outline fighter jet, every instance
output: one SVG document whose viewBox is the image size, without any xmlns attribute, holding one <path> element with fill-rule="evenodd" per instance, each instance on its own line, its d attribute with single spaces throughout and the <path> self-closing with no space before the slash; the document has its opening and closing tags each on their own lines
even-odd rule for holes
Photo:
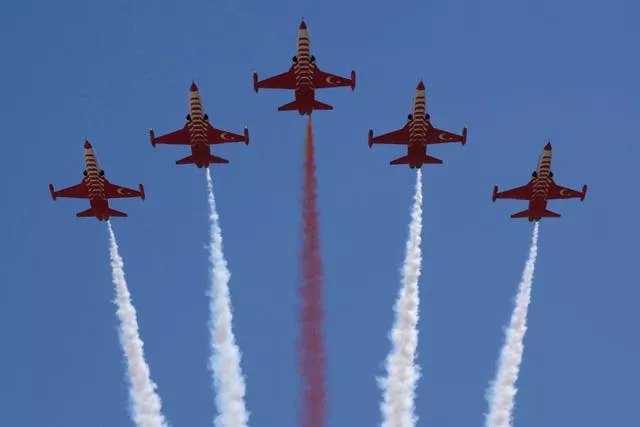
<svg viewBox="0 0 640 427">
<path fill-rule="evenodd" d="M 90 217 L 95 216 L 99 221 L 107 220 L 111 217 L 127 217 L 127 214 L 110 208 L 108 200 L 115 198 L 126 198 L 139 197 L 144 200 L 145 194 L 143 185 L 139 183 L 139 191 L 112 184 L 106 179 L 104 171 L 100 166 L 93 148 L 89 141 L 85 141 L 84 146 L 84 155 L 86 168 L 83 173 L 84 177 L 81 183 L 55 192 L 53 184 L 48 184 L 53 200 L 59 197 L 88 199 L 91 207 L 89 209 L 77 213 L 76 217 Z"/>
<path fill-rule="evenodd" d="M 322 71 L 317 66 L 315 56 L 310 55 L 310 42 L 307 27 L 303 19 L 299 27 L 297 43 L 297 54 L 292 59 L 292 65 L 287 72 L 259 81 L 257 73 L 253 72 L 253 83 L 256 94 L 260 88 L 267 89 L 286 89 L 295 91 L 295 100 L 279 107 L 277 111 L 298 111 L 300 115 L 310 115 L 313 110 L 333 110 L 333 106 L 315 100 L 315 90 L 319 89 L 350 86 L 355 91 L 356 79 L 355 71 L 351 71 L 351 78 L 349 79 Z"/>
<path fill-rule="evenodd" d="M 211 154 L 210 145 L 235 142 L 244 142 L 249 145 L 249 133 L 247 128 L 244 129 L 244 136 L 215 128 L 210 124 L 208 115 L 203 113 L 201 97 L 197 85 L 192 81 L 189 96 L 189 113 L 186 117 L 186 123 L 184 127 L 173 132 L 156 137 L 152 128 L 150 132 L 151 143 L 154 148 L 156 144 L 190 145 L 192 154 L 182 159 L 176 161 L 176 165 L 195 164 L 198 168 L 207 167 L 212 163 L 227 164 L 228 160 Z"/>
<path fill-rule="evenodd" d="M 408 164 L 410 169 L 421 168 L 423 164 L 442 164 L 443 160 L 427 155 L 427 145 L 456 142 L 466 145 L 467 127 L 463 128 L 462 135 L 457 135 L 453 133 L 433 127 L 430 120 L 430 116 L 426 112 L 426 95 L 424 83 L 420 81 L 415 91 L 412 113 L 408 115 L 408 120 L 403 128 L 378 136 L 374 137 L 372 128 L 369 130 L 368 143 L 370 148 L 375 144 L 388 144 L 407 145 L 408 154 L 391 161 L 389 165 Z"/>
<path fill-rule="evenodd" d="M 511 215 L 511 218 L 527 218 L 530 222 L 539 220 L 544 217 L 553 218 L 560 218 L 560 214 L 547 210 L 547 204 L 548 200 L 578 198 L 583 201 L 586 195 L 588 185 L 584 185 L 581 192 L 557 185 L 553 179 L 553 173 L 551 169 L 552 151 L 552 147 L 549 141 L 545 146 L 538 163 L 537 169 L 533 171 L 531 180 L 526 185 L 501 192 L 498 192 L 498 185 L 494 186 L 492 198 L 494 202 L 498 199 L 505 199 L 528 200 L 529 204 L 528 209 Z"/>
</svg>

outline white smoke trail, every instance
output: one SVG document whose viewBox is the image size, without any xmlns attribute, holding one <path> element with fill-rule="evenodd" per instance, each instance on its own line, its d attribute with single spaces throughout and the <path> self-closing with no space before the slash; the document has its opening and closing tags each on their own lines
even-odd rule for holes
<svg viewBox="0 0 640 427">
<path fill-rule="evenodd" d="M 246 409 L 244 400 L 245 390 L 245 381 L 241 371 L 241 355 L 232 330 L 232 311 L 228 285 L 230 276 L 226 261 L 223 254 L 221 230 L 214 196 L 212 178 L 208 168 L 206 172 L 207 181 L 211 241 L 210 246 L 210 257 L 212 281 L 209 294 L 210 300 L 210 311 L 211 353 L 209 367 L 212 371 L 218 414 L 215 420 L 216 427 L 246 427 L 248 423 L 248 413 Z"/>
<path fill-rule="evenodd" d="M 489 405 L 489 411 L 485 423 L 486 427 L 512 427 L 512 419 L 515 397 L 517 390 L 515 384 L 518 378 L 520 366 L 523 356 L 523 341 L 527 328 L 526 324 L 528 308 L 531 298 L 531 289 L 537 254 L 537 246 L 539 230 L 539 222 L 535 222 L 529 255 L 524 269 L 509 326 L 505 333 L 505 343 L 501 352 L 495 379 L 492 383 L 488 397 Z"/>
<path fill-rule="evenodd" d="M 132 304 L 123 269 L 123 260 L 119 254 L 117 242 L 111 224 L 107 221 L 110 244 L 110 256 L 113 281 L 116 293 L 117 315 L 120 321 L 119 339 L 126 358 L 130 389 L 129 394 L 132 407 L 132 418 L 138 427 L 166 427 L 167 425 L 161 409 L 161 400 L 154 390 L 158 387 L 151 379 L 149 368 L 144 358 L 143 343 L 140 337 L 135 308 Z"/>
<path fill-rule="evenodd" d="M 386 360 L 387 378 L 377 380 L 384 394 L 384 400 L 381 406 L 383 417 L 382 427 L 414 427 L 417 421 L 417 417 L 414 412 L 414 395 L 417 382 L 420 377 L 420 368 L 415 363 L 418 338 L 418 332 L 417 328 L 419 303 L 418 286 L 421 264 L 422 198 L 422 182 L 421 171 L 418 169 L 415 192 L 403 271 L 402 284 L 395 306 L 395 323 L 390 334 L 392 348 Z"/>
</svg>

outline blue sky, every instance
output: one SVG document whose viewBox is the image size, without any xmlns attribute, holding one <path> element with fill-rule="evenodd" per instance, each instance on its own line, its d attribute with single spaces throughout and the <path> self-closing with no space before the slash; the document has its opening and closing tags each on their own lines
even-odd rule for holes
<svg viewBox="0 0 640 427">
<path fill-rule="evenodd" d="M 144 182 L 148 199 L 116 201 L 111 205 L 131 216 L 113 221 L 153 378 L 158 383 L 165 413 L 175 427 L 210 425 L 215 409 L 208 370 L 207 252 L 208 228 L 204 171 L 173 163 L 188 154 L 187 147 L 150 147 L 148 128 L 164 133 L 183 126 L 191 80 L 197 81 L 212 125 L 235 132 L 249 125 L 252 143 L 221 146 L 217 153 L 231 162 L 213 169 L 235 312 L 234 328 L 243 356 L 252 426 L 295 426 L 298 382 L 295 352 L 301 173 L 305 122 L 297 113 L 275 111 L 294 96 L 286 91 L 252 92 L 252 71 L 264 77 L 286 71 L 294 54 L 296 30 L 303 15 L 309 27 L 312 50 L 322 70 L 343 75 L 357 71 L 357 89 L 321 90 L 317 99 L 335 106 L 333 111 L 314 114 L 326 287 L 329 426 L 377 425 L 381 396 L 374 377 L 382 374 L 406 237 L 415 174 L 406 167 L 389 167 L 387 162 L 403 154 L 401 147 L 367 146 L 367 129 L 382 133 L 403 126 L 418 79 L 425 78 L 428 110 L 436 126 L 457 132 L 468 124 L 468 144 L 430 148 L 445 164 L 423 167 L 425 188 L 419 362 L 423 370 L 416 403 L 421 425 L 454 426 L 483 425 L 487 405 L 485 398 L 528 249 L 532 225 L 507 217 L 525 207 L 521 201 L 490 201 L 494 183 L 504 189 L 526 183 L 547 138 L 553 140 L 555 181 L 573 189 L 589 184 L 587 199 L 550 203 L 563 218 L 543 221 L 515 416 L 519 427 L 578 425 L 585 427 L 625 427 L 637 418 L 640 344 L 636 338 L 638 285 L 632 277 L 638 254 L 637 137 L 640 62 L 637 53 L 637 2 L 464 0 L 387 2 L 295 1 L 116 0 L 109 2 L 23 0 L 0 5 L 0 115 L 3 126 L 3 165 L 0 169 L 0 334 L 5 340 L 0 357 L 0 421 L 4 426 L 91 427 L 133 425 L 128 416 L 125 370 L 118 338 L 105 223 L 75 218 L 86 201 L 50 200 L 47 183 L 60 188 L 78 183 L 82 176 L 82 142 L 89 137 L 111 182 L 132 187 Z"/>
</svg>

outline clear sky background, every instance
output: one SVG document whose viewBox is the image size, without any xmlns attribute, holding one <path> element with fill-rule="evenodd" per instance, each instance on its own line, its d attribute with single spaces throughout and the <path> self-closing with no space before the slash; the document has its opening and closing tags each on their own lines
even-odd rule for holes
<svg viewBox="0 0 640 427">
<path fill-rule="evenodd" d="M 160 134 L 182 127 L 187 110 L 189 84 L 195 78 L 213 126 L 236 132 L 249 125 L 251 145 L 229 144 L 216 150 L 231 163 L 213 167 L 214 183 L 230 270 L 235 332 L 241 349 L 251 426 L 294 427 L 299 406 L 295 340 L 302 159 L 306 117 L 275 110 L 294 97 L 289 91 L 252 91 L 252 71 L 264 78 L 287 70 L 295 53 L 296 33 L 302 15 L 308 23 L 312 50 L 322 70 L 346 76 L 355 68 L 358 88 L 322 90 L 316 96 L 336 109 L 314 113 L 321 215 L 321 240 L 326 276 L 329 419 L 330 427 L 377 425 L 381 419 L 376 376 L 383 375 L 406 238 L 415 172 L 387 162 L 404 154 L 403 147 L 367 146 L 367 131 L 386 132 L 404 126 L 418 79 L 425 78 L 427 107 L 436 126 L 458 133 L 467 123 L 469 143 L 428 148 L 445 164 L 424 166 L 424 217 L 419 362 L 423 370 L 415 400 L 421 426 L 451 427 L 484 425 L 485 399 L 528 250 L 532 225 L 508 216 L 527 207 L 523 201 L 490 201 L 494 183 L 504 189 L 526 184 L 548 137 L 553 143 L 553 168 L 557 183 L 576 189 L 590 185 L 586 200 L 552 201 L 549 207 L 563 218 L 543 220 L 515 417 L 518 427 L 625 427 L 637 424 L 640 343 L 637 335 L 639 287 L 633 272 L 638 261 L 638 115 L 640 111 L 638 2 L 464 0 L 379 2 L 350 1 L 166 0 L 61 1 L 23 0 L 0 5 L 0 116 L 2 146 L 0 236 L 0 425 L 15 427 L 99 427 L 131 425 L 122 352 L 118 340 L 105 223 L 74 217 L 88 202 L 49 198 L 48 183 L 60 188 L 80 183 L 83 167 L 82 142 L 89 137 L 110 180 L 117 185 L 146 186 L 147 200 L 115 200 L 111 206 L 130 215 L 113 219 L 153 378 L 158 384 L 165 414 L 175 427 L 211 425 L 215 410 L 208 361 L 208 221 L 204 170 L 173 164 L 190 152 L 187 147 L 150 146 L 148 128 Z"/>
</svg>

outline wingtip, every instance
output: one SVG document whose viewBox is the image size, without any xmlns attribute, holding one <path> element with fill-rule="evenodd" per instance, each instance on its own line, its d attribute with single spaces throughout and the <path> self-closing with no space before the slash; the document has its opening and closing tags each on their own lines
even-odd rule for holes
<svg viewBox="0 0 640 427">
<path fill-rule="evenodd" d="M 582 201 L 584 201 L 587 191 L 588 187 L 585 183 L 585 185 L 583 185 L 582 192 L 580 199 Z"/>
<path fill-rule="evenodd" d="M 467 133 L 468 131 L 466 125 L 465 126 L 463 129 L 462 135 L 462 139 L 461 143 L 463 146 L 466 145 L 467 139 Z"/>
<path fill-rule="evenodd" d="M 259 89 L 258 80 L 258 76 L 257 72 L 254 72 L 253 75 L 253 87 L 255 92 L 258 93 Z"/>
<path fill-rule="evenodd" d="M 156 146 L 154 130 L 152 129 L 149 130 L 150 140 L 152 147 L 154 147 Z"/>
<path fill-rule="evenodd" d="M 145 191 L 143 184 L 139 184 L 139 190 L 141 194 L 141 196 L 140 196 L 142 200 L 145 200 L 146 196 Z"/>
<path fill-rule="evenodd" d="M 368 136 L 368 144 L 369 148 L 371 148 L 373 144 L 373 130 L 371 129 L 369 129 Z"/>
<path fill-rule="evenodd" d="M 55 187 L 51 184 L 49 184 L 49 188 L 51 195 L 51 196 L 54 201 L 56 200 L 56 196 L 54 188 Z"/>
<path fill-rule="evenodd" d="M 498 188 L 498 186 L 496 185 L 494 185 L 492 197 L 492 201 L 495 202 L 497 198 Z"/>
<path fill-rule="evenodd" d="M 249 145 L 249 139 L 250 141 L 249 135 L 249 131 L 247 126 L 245 126 L 244 131 L 245 145 Z"/>
<path fill-rule="evenodd" d="M 351 73 L 351 87 L 352 91 L 354 91 L 356 87 L 356 74 L 355 70 L 352 70 Z"/>
</svg>

